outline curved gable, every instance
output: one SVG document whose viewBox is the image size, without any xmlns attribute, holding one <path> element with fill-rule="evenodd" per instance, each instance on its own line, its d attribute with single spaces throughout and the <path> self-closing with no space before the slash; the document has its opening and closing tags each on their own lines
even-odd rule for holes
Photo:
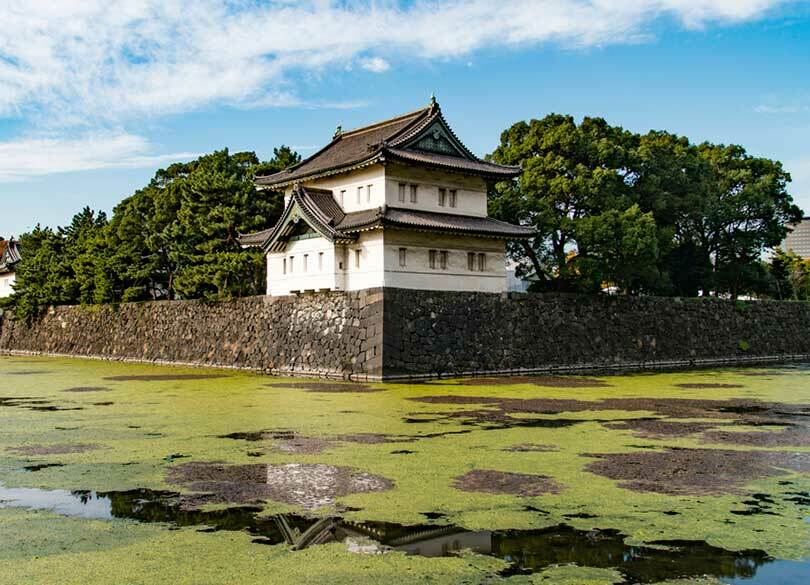
<svg viewBox="0 0 810 585">
<path fill-rule="evenodd" d="M 344 218 L 343 212 L 335 202 L 330 191 L 298 186 L 293 192 L 290 201 L 281 217 L 265 241 L 262 247 L 265 251 L 281 251 L 285 249 L 290 239 L 297 236 L 306 235 L 313 232 L 333 242 L 355 241 L 356 236 L 343 233 L 336 228 L 337 224 Z"/>
</svg>

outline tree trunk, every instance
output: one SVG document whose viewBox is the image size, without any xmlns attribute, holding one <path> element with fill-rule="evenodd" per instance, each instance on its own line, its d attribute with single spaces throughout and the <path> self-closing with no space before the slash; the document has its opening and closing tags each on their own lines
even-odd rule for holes
<svg viewBox="0 0 810 585">
<path fill-rule="evenodd" d="M 545 272 L 542 268 L 536 253 L 532 247 L 529 241 L 523 240 L 522 245 L 526 254 L 529 258 L 534 268 L 536 274 L 538 278 L 546 278 L 547 276 Z"/>
</svg>

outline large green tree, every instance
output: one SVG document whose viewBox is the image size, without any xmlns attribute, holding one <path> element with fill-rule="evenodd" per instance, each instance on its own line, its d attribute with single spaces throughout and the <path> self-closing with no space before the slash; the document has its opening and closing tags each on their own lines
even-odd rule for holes
<svg viewBox="0 0 810 585">
<path fill-rule="evenodd" d="M 104 302 L 112 299 L 105 292 L 108 286 L 104 270 L 106 258 L 104 234 L 107 224 L 106 215 L 102 212 L 96 212 L 86 207 L 72 218 L 71 223 L 55 230 L 38 226 L 32 231 L 21 236 L 20 243 L 23 252 L 22 259 L 17 268 L 17 278 L 13 300 L 19 316 L 27 317 L 35 314 L 45 305 Z"/>
<path fill-rule="evenodd" d="M 658 282 L 659 274 L 657 266 L 658 256 L 658 233 L 652 213 L 642 213 L 637 204 L 626 210 L 611 209 L 599 214 L 582 218 L 578 223 L 576 237 L 579 248 L 574 260 L 580 278 L 589 284 L 588 288 L 597 289 L 603 286 L 615 287 L 626 294 L 651 288 Z"/>
<path fill-rule="evenodd" d="M 259 251 L 242 249 L 236 240 L 239 234 L 263 229 L 272 224 L 282 211 L 283 201 L 281 194 L 256 190 L 253 181 L 257 169 L 280 169 L 299 158 L 286 147 L 275 149 L 274 159 L 262 164 L 253 152 L 230 153 L 225 149 L 186 163 L 178 163 L 158 171 L 148 186 L 116 206 L 111 224 L 112 247 L 119 258 L 113 264 L 119 269 L 123 300 L 173 298 L 221 298 L 260 293 L 263 289 L 263 261 Z"/>
<path fill-rule="evenodd" d="M 768 270 L 771 277 L 772 296 L 779 299 L 810 301 L 810 259 L 803 258 L 791 251 L 786 252 L 777 248 L 768 265 Z"/>
<path fill-rule="evenodd" d="M 657 228 L 659 257 L 657 262 L 659 277 L 655 283 L 648 282 L 648 291 L 660 294 L 674 294 L 682 296 L 696 296 L 704 285 L 711 271 L 708 255 L 695 239 L 691 221 L 695 214 L 700 214 L 712 179 L 711 166 L 699 157 L 698 150 L 687 138 L 664 132 L 652 131 L 634 138 L 628 180 L 633 200 L 643 211 L 652 213 Z"/>
<path fill-rule="evenodd" d="M 729 293 L 734 299 L 762 276 L 760 259 L 765 250 L 779 245 L 789 231 L 788 225 L 802 220 L 802 212 L 787 191 L 790 176 L 778 161 L 750 156 L 742 146 L 727 146 L 704 143 L 699 148 L 700 157 L 711 165 L 714 177 L 698 217 L 694 218 L 693 227 L 697 237 L 712 260 L 714 278 L 711 284 L 715 290 Z"/>
<path fill-rule="evenodd" d="M 524 167 L 519 181 L 498 183 L 491 195 L 491 213 L 509 222 L 534 226 L 539 236 L 523 244 L 516 256 L 526 258 L 540 279 L 553 284 L 554 289 L 570 289 L 578 279 L 572 263 L 572 250 L 576 251 L 578 224 L 584 218 L 600 214 L 606 210 L 628 208 L 630 203 L 625 171 L 628 160 L 627 142 L 632 137 L 621 128 L 613 127 L 600 118 L 586 118 L 578 125 L 571 116 L 551 114 L 543 119 L 517 123 L 501 134 L 501 144 L 490 157 L 495 162 Z"/>
<path fill-rule="evenodd" d="M 253 169 L 259 162 L 253 153 L 240 153 L 230 156 L 227 151 L 219 151 L 199 160 L 183 182 L 180 191 L 180 205 L 174 227 L 174 256 L 180 266 L 175 285 L 176 290 L 185 298 L 220 298 L 260 293 L 263 288 L 262 268 L 265 260 L 260 250 L 243 250 L 237 240 L 239 234 L 263 229 L 280 214 L 281 198 L 256 192 L 253 182 Z"/>
<path fill-rule="evenodd" d="M 523 273 L 535 273 L 548 289 L 594 290 L 602 278 L 618 284 L 625 291 L 694 296 L 700 293 L 728 294 L 734 298 L 746 291 L 761 290 L 766 274 L 760 259 L 765 250 L 777 245 L 787 233 L 787 225 L 802 217 L 786 188 L 791 178 L 777 161 L 749 156 L 741 146 L 694 145 L 686 138 L 656 130 L 640 136 L 609 125 L 600 118 L 586 118 L 578 125 L 572 117 L 553 114 L 542 119 L 516 123 L 501 135 L 501 144 L 490 157 L 496 162 L 523 166 L 520 180 L 496 184 L 490 195 L 490 212 L 503 220 L 535 226 L 539 237 L 509 249 L 514 259 L 520 261 Z M 639 242 L 645 242 L 646 250 L 639 250 Z"/>
<path fill-rule="evenodd" d="M 54 230 L 39 227 L 20 238 L 25 253 L 18 269 L 18 286 L 12 301 L 20 315 L 32 315 L 46 305 L 78 303 L 82 304 L 179 298 L 225 298 L 264 292 L 264 260 L 261 251 L 241 248 L 237 239 L 240 234 L 263 229 L 273 224 L 282 211 L 283 195 L 276 193 L 256 190 L 253 180 L 257 171 L 272 172 L 300 161 L 300 157 L 286 146 L 274 150 L 274 158 L 262 164 L 253 152 L 230 153 L 224 149 L 186 163 L 177 163 L 157 171 L 150 183 L 116 206 L 109 222 L 103 212 L 94 212 L 87 207 L 74 217 L 68 226 Z"/>
</svg>

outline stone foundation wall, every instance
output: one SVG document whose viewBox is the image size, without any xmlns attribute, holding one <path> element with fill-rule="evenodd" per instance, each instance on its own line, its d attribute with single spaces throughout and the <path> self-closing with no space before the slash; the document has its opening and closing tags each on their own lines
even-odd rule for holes
<svg viewBox="0 0 810 585">
<path fill-rule="evenodd" d="M 237 367 L 275 373 L 337 377 L 381 377 L 382 321 L 382 294 L 379 289 L 346 293 L 337 292 L 297 297 L 254 297 L 222 302 L 188 301 L 133 303 L 110 306 L 75 307 L 56 307 L 41 318 L 29 324 L 12 320 L 8 315 L 0 321 L 0 350 L 166 363 Z"/>
<path fill-rule="evenodd" d="M 762 302 L 739 303 L 708 299 L 680 299 L 641 297 L 534 294 L 499 295 L 479 293 L 414 291 L 385 289 L 383 367 L 388 377 L 420 375 L 424 376 L 552 370 L 627 369 L 810 359 L 810 303 Z"/>
<path fill-rule="evenodd" d="M 775 302 L 736 303 L 716 300 L 529 294 L 505 295 L 482 293 L 438 292 L 386 288 L 355 292 L 336 292 L 290 297 L 255 297 L 223 302 L 188 301 L 140 303 L 98 307 L 57 307 L 31 324 L 0 317 L 0 351 L 244 368 L 273 373 L 363 379 L 386 379 L 564 370 L 627 369 L 810 359 L 810 303 Z"/>
</svg>

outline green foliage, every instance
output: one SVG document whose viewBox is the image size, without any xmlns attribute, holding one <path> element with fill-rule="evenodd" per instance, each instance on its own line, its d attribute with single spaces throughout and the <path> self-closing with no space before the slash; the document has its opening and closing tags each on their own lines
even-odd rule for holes
<svg viewBox="0 0 810 585">
<path fill-rule="evenodd" d="M 771 294 L 774 298 L 806 301 L 810 300 L 810 259 L 804 259 L 791 251 L 787 252 L 777 249 L 769 264 L 765 268 L 770 276 Z"/>
<path fill-rule="evenodd" d="M 699 146 L 699 156 L 710 163 L 715 177 L 702 210 L 702 216 L 694 222 L 696 234 L 703 242 L 708 253 L 713 259 L 716 289 L 729 292 L 733 298 L 751 288 L 750 284 L 762 279 L 763 275 L 759 258 L 765 249 L 777 246 L 788 234 L 788 224 L 801 221 L 802 213 L 785 189 L 790 177 L 779 162 L 749 156 L 741 146 L 717 146 L 706 143 Z"/>
<path fill-rule="evenodd" d="M 524 171 L 518 183 L 499 183 L 491 196 L 491 214 L 507 221 L 532 225 L 538 230 L 539 236 L 522 247 L 518 254 L 529 259 L 536 274 L 555 283 L 556 289 L 570 289 L 577 277 L 569 252 L 576 247 L 577 227 L 584 217 L 598 215 L 604 211 L 629 207 L 626 184 L 620 170 L 626 166 L 628 133 L 619 128 L 610 127 L 603 119 L 587 118 L 577 126 L 572 117 L 553 114 L 543 119 L 517 123 L 501 135 L 501 144 L 492 155 L 494 161 L 504 164 L 522 164 Z"/>
<path fill-rule="evenodd" d="M 510 246 L 510 254 L 521 264 L 521 274 L 535 273 L 547 288 L 559 290 L 593 290 L 604 284 L 614 284 L 624 291 L 685 296 L 704 294 L 726 294 L 733 299 L 745 292 L 760 292 L 768 288 L 769 276 L 759 260 L 765 250 L 777 245 L 787 235 L 788 225 L 801 219 L 801 212 L 786 190 L 790 177 L 779 162 L 750 156 L 741 146 L 693 145 L 687 138 L 655 131 L 640 136 L 609 125 L 601 118 L 586 118 L 578 125 L 571 116 L 552 114 L 542 119 L 516 123 L 501 135 L 501 144 L 490 157 L 496 162 L 523 166 L 519 181 L 498 183 L 490 193 L 490 213 L 504 220 L 536 227 L 539 235 L 528 243 Z"/>
<path fill-rule="evenodd" d="M 659 276 L 656 264 L 658 259 L 658 248 L 657 229 L 652 213 L 642 213 L 637 204 L 624 211 L 612 209 L 599 214 L 582 218 L 578 223 L 576 234 L 579 250 L 574 260 L 579 269 L 580 278 L 584 281 L 590 281 L 589 288 L 596 288 L 603 284 L 608 284 L 626 292 L 648 288 L 654 285 Z"/>
<path fill-rule="evenodd" d="M 109 283 L 104 270 L 106 262 L 106 243 L 104 234 L 108 223 L 106 214 L 94 211 L 87 207 L 74 217 L 68 226 L 54 230 L 37 226 L 33 231 L 22 235 L 19 243 L 24 251 L 22 260 L 17 267 L 17 280 L 12 298 L 18 317 L 29 317 L 38 313 L 44 306 L 53 304 L 103 302 L 109 300 Z"/>
<path fill-rule="evenodd" d="M 741 351 L 746 352 L 750 350 L 750 343 L 745 340 L 740 340 L 738 344 L 738 347 Z"/>
<path fill-rule="evenodd" d="M 258 163 L 254 169 L 254 176 L 267 175 L 275 173 L 297 164 L 302 160 L 301 155 L 294 151 L 289 146 L 283 145 L 273 150 L 274 156 L 270 161 Z"/>
<path fill-rule="evenodd" d="M 254 249 L 242 249 L 237 240 L 240 234 L 264 229 L 273 223 L 282 211 L 283 197 L 279 193 L 257 192 L 252 181 L 257 171 L 279 170 L 301 159 L 286 146 L 274 150 L 274 160 L 261 163 L 253 152 L 229 153 L 227 149 L 209 154 L 187 163 L 177 163 L 157 171 L 150 183 L 117 205 L 109 222 L 104 213 L 85 209 L 74 217 L 69 226 L 55 230 L 39 227 L 20 238 L 25 252 L 17 270 L 17 288 L 12 300 L 18 316 L 28 317 L 53 304 L 89 304 L 182 298 L 220 299 L 261 293 L 264 287 L 264 259 L 262 253 Z"/>
</svg>

